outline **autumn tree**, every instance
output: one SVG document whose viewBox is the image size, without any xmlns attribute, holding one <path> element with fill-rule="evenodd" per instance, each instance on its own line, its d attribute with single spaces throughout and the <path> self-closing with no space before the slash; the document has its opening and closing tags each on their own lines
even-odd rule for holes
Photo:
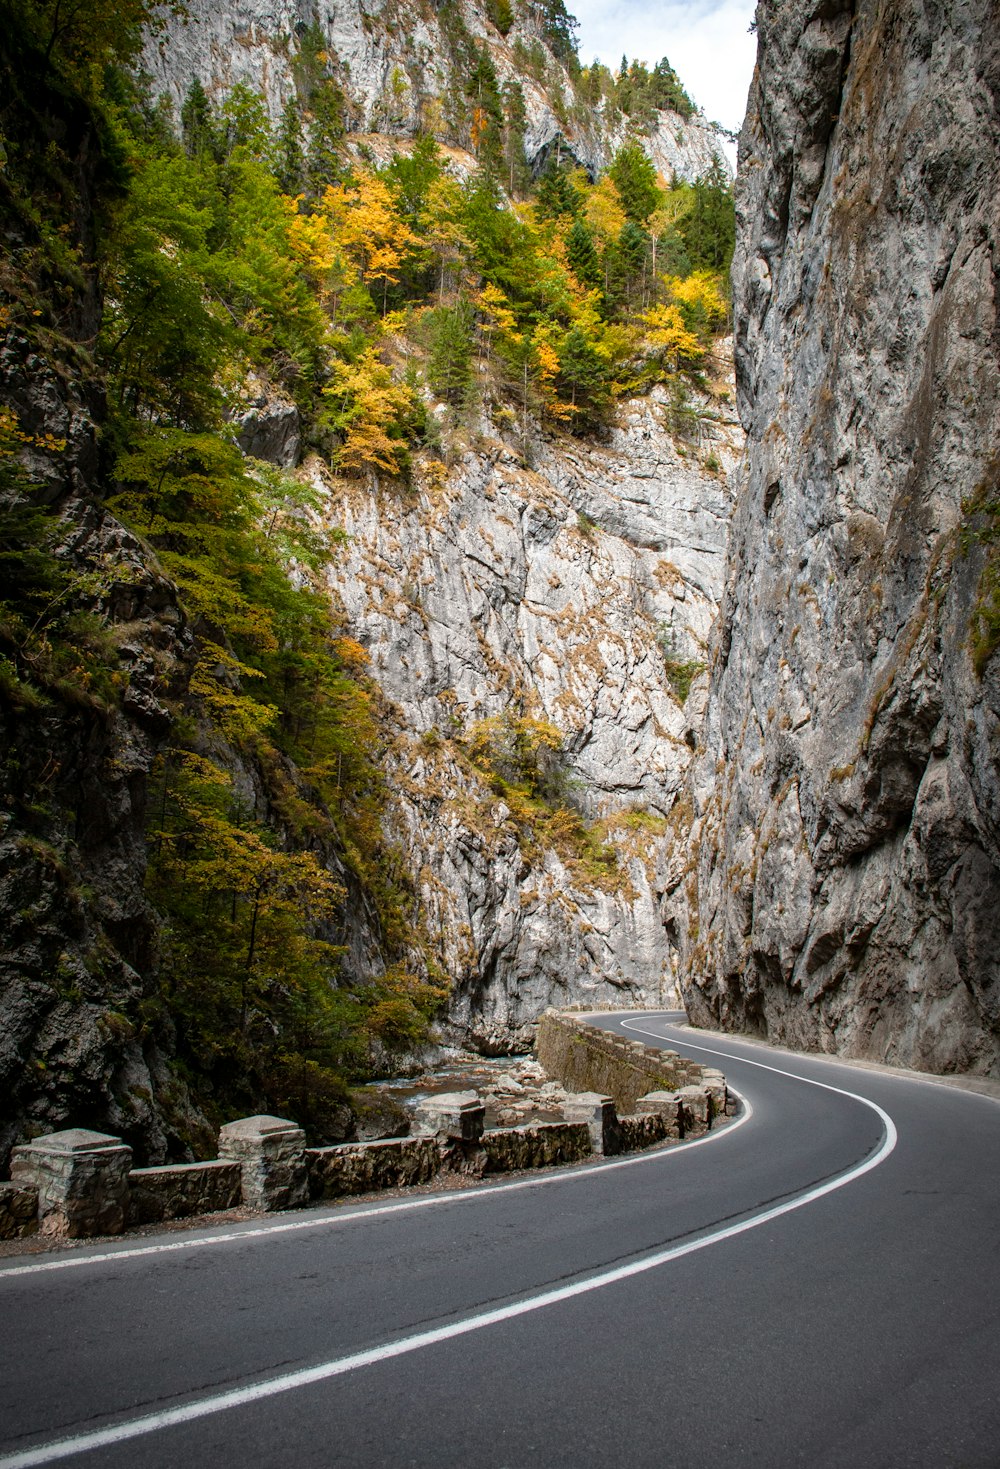
<svg viewBox="0 0 1000 1469">
<path fill-rule="evenodd" d="M 417 236 L 402 218 L 390 188 L 384 179 L 372 172 L 360 172 L 354 188 L 329 188 L 323 196 L 323 206 L 347 252 L 359 265 L 365 283 L 382 282 L 382 313 L 386 312 L 389 286 L 397 284 L 407 252 L 419 243 Z"/>
<path fill-rule="evenodd" d="M 344 438 L 336 456 L 337 467 L 350 475 L 378 469 L 393 476 L 401 472 L 407 461 L 403 424 L 414 407 L 412 389 L 394 380 L 391 370 L 381 361 L 375 347 L 364 348 L 355 361 L 333 363 L 331 384 L 323 391 L 329 403 L 325 421 Z"/>
</svg>

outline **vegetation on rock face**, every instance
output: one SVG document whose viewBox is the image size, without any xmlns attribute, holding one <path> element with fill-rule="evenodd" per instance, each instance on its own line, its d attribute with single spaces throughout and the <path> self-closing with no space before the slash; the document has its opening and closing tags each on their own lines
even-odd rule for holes
<svg viewBox="0 0 1000 1469">
<path fill-rule="evenodd" d="M 621 881 L 615 849 L 603 843 L 595 827 L 585 821 L 572 802 L 573 780 L 563 754 L 565 740 L 562 732 L 546 720 L 509 713 L 482 721 L 472 727 L 463 742 L 469 761 L 488 781 L 493 791 L 502 798 L 528 846 L 536 843 L 556 849 L 583 886 L 616 887 Z"/>
<path fill-rule="evenodd" d="M 230 426 L 246 376 L 256 371 L 296 402 L 307 438 L 341 475 L 406 480 L 415 452 L 441 452 L 442 415 L 446 433 L 477 400 L 514 403 L 522 443 L 532 419 L 554 431 L 600 432 L 621 396 L 699 369 L 725 316 L 733 202 L 721 167 L 694 185 L 666 185 L 632 142 L 600 181 L 555 164 L 532 187 L 524 158 L 524 96 L 500 89 L 488 56 L 443 9 L 462 80 L 453 104 L 479 167 L 460 179 L 429 131 L 383 168 L 350 161 L 338 70 L 315 27 L 299 39 L 295 96 L 272 131 L 260 99 L 240 86 L 215 104 L 195 82 L 176 120 L 128 75 L 143 32 L 166 8 L 154 4 L 7 0 L 3 63 L 11 86 L 0 109 L 5 183 L 1 321 L 10 361 L 38 364 L 71 387 L 100 430 L 87 453 L 28 422 L 14 399 L 0 414 L 0 682 L 10 756 L 3 784 L 10 820 L 27 821 L 13 762 L 43 718 L 109 720 L 131 689 L 119 608 L 127 582 L 167 576 L 179 596 L 187 631 L 143 655 L 159 661 L 157 759 L 139 798 L 148 811 L 146 892 L 156 935 L 141 953 L 142 1003 L 122 1021 L 138 1036 L 159 1034 L 200 1107 L 215 1118 L 252 1107 L 291 1112 L 321 1137 L 334 1131 L 345 1077 L 369 1074 L 375 1058 L 419 1044 L 442 997 L 429 944 L 410 920 L 403 866 L 383 836 L 382 715 L 364 655 L 324 590 L 323 569 L 335 537 L 319 533 L 319 506 L 296 476 L 245 457 Z M 519 720 L 469 735 L 469 756 L 540 838 L 600 870 L 615 866 L 564 798 L 557 732 L 540 722 Z M 652 107 L 690 107 L 670 68 L 580 69 L 562 0 L 538 6 L 549 53 L 568 64 L 579 97 L 598 94 L 640 122 Z M 65 507 L 84 495 L 135 533 L 132 568 L 76 554 Z M 385 963 L 362 985 L 342 977 L 343 913 L 349 890 L 368 902 Z M 489 18 L 505 34 L 513 11 L 495 0 Z"/>
<path fill-rule="evenodd" d="M 1000 645 L 1000 530 L 1000 496 L 996 482 L 985 481 L 962 505 L 966 519 L 961 538 L 963 549 L 968 553 L 975 544 L 985 547 L 985 558 L 980 576 L 970 627 L 970 651 L 976 673 L 981 677 L 987 664 Z"/>
</svg>

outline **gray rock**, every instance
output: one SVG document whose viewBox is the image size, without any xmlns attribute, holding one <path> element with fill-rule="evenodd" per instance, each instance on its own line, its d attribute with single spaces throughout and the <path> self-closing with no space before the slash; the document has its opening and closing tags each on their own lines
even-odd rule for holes
<svg viewBox="0 0 1000 1469">
<path fill-rule="evenodd" d="M 325 48 L 339 66 L 341 83 L 348 100 L 348 125 L 383 162 L 390 138 L 403 148 L 426 124 L 427 110 L 465 80 L 452 72 L 446 36 L 433 6 L 408 13 L 403 26 L 394 0 L 371 0 L 314 9 L 300 0 L 229 0 L 223 7 L 210 0 L 189 0 L 184 19 L 168 17 L 167 24 L 146 46 L 142 62 L 157 90 L 170 98 L 177 118 L 193 77 L 198 77 L 211 97 L 222 97 L 239 81 L 264 95 L 272 125 L 279 122 L 286 99 L 295 92 L 294 65 L 301 29 L 316 20 L 321 26 Z M 518 38 L 529 45 L 545 36 L 533 11 L 523 8 L 505 39 L 489 23 L 482 7 L 465 0 L 456 7 L 472 36 L 489 50 L 501 85 L 517 80 L 523 88 L 527 115 L 525 146 L 528 159 L 539 166 L 557 147 L 593 172 L 605 167 L 628 133 L 629 119 L 622 115 L 609 116 L 603 105 L 563 121 L 555 113 L 554 88 L 527 75 L 517 66 L 512 46 Z M 650 137 L 641 139 L 659 171 L 690 180 L 706 170 L 717 155 L 727 168 L 720 131 L 700 113 L 687 119 L 666 111 L 659 113 Z M 572 94 L 572 84 L 563 64 L 548 56 L 548 74 L 557 77 L 565 97 Z M 463 168 L 470 172 L 477 162 L 470 152 Z"/>
<path fill-rule="evenodd" d="M 301 424 L 298 409 L 291 400 L 273 385 L 251 374 L 243 386 L 239 402 L 231 406 L 230 413 L 240 447 L 245 455 L 285 468 L 292 468 L 297 464 L 301 446 Z"/>
<path fill-rule="evenodd" d="M 392 798 L 390 829 L 416 878 L 422 913 L 452 988 L 443 1035 L 496 1054 L 531 1045 L 536 1017 L 548 1005 L 586 997 L 590 1003 L 669 1004 L 676 998 L 677 947 L 662 918 L 675 850 L 668 816 L 683 799 L 691 757 L 688 718 L 669 685 L 665 657 L 703 659 L 721 587 L 729 493 L 675 445 L 665 427 L 662 395 L 625 404 L 618 426 L 600 450 L 568 440 L 541 442 L 530 472 L 485 420 L 478 448 L 455 466 L 443 484 L 433 470 L 418 467 L 418 496 L 402 498 L 396 490 L 334 480 L 317 458 L 304 465 L 347 539 L 331 572 L 331 584 L 394 712 L 399 735 L 389 758 Z M 603 839 L 618 856 L 618 881 L 606 881 L 550 842 L 536 840 L 471 764 L 462 743 L 477 727 L 508 712 L 548 721 L 564 735 L 563 770 L 569 804 L 603 823 Z M 732 465 L 740 437 L 732 423 L 718 423 L 718 453 Z"/>
<path fill-rule="evenodd" d="M 677 886 L 673 912 L 687 935 L 685 999 L 695 1022 L 758 1031 L 780 1041 L 927 1069 L 1000 1074 L 1000 669 L 994 657 L 977 677 L 968 644 L 984 550 L 963 540 L 967 496 L 995 483 L 1000 427 L 996 261 L 1000 252 L 1000 70 L 995 9 L 984 0 L 961 6 L 775 3 L 758 6 L 759 59 L 740 147 L 738 242 L 734 270 L 738 397 L 748 440 L 747 466 L 737 500 L 701 753 L 693 775 L 696 892 Z"/>
</svg>

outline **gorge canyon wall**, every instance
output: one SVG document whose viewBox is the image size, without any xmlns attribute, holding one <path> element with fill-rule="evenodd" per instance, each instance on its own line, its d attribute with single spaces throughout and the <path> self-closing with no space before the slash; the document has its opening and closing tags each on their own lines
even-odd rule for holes
<svg viewBox="0 0 1000 1469">
<path fill-rule="evenodd" d="M 764 1033 L 775 1040 L 934 1070 L 1000 1070 L 1000 677 L 991 645 L 993 555 L 1000 441 L 1000 28 L 995 4 L 805 3 L 758 6 L 759 61 L 741 140 L 734 279 L 739 406 L 749 440 L 747 466 L 738 489 L 703 747 L 695 777 L 695 872 L 690 874 L 685 999 L 695 1022 Z"/>
</svg>

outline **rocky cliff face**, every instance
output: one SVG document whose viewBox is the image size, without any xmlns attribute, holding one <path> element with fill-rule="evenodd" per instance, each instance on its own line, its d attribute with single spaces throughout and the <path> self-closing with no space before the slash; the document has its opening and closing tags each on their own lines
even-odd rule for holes
<svg viewBox="0 0 1000 1469">
<path fill-rule="evenodd" d="M 739 454 L 740 429 L 723 399 L 696 396 L 685 405 L 658 390 L 621 408 L 616 427 L 599 443 L 548 433 L 504 407 L 448 436 L 448 466 L 420 454 L 413 489 L 336 479 L 317 458 L 306 469 L 328 501 L 327 523 L 348 534 L 330 583 L 388 701 L 390 824 L 417 895 L 412 927 L 428 936 L 412 967 L 434 954 L 451 991 L 442 1033 L 497 1052 L 523 1046 L 545 1004 L 582 998 L 668 1003 L 676 992 L 677 932 L 664 924 L 663 895 L 677 884 L 677 835 L 686 829 L 686 781 L 704 689 L 697 679 L 723 583 L 725 529 L 730 509 L 724 474 Z M 99 372 L 87 351 L 100 326 L 100 289 L 92 264 L 95 203 L 83 183 L 103 163 L 97 138 L 55 98 L 40 124 L 25 110 L 27 135 L 73 142 L 59 207 L 75 206 L 69 237 L 86 269 L 73 273 L 53 314 L 24 334 L 3 317 L 0 391 L 31 486 L 22 498 L 52 510 L 56 558 L 99 625 L 101 665 L 114 690 L 98 698 L 83 667 L 34 697 L 30 680 L 0 684 L 0 928 L 0 1167 L 14 1140 L 72 1123 L 124 1135 L 144 1162 L 211 1149 L 210 1105 L 177 1064 L 177 1030 L 159 980 L 166 926 L 145 897 L 151 776 L 179 713 L 198 723 L 186 701 L 200 636 L 152 552 L 103 503 L 116 488 Z M 434 11 L 414 16 L 412 35 L 389 10 L 374 21 L 353 6 L 326 13 L 327 40 L 344 64 L 358 127 L 378 128 L 391 148 L 449 83 L 433 48 L 445 45 Z M 274 116 L 281 115 L 298 28 L 314 21 L 313 7 L 193 4 L 191 21 L 146 58 L 177 103 L 195 74 L 221 91 L 239 79 L 264 88 Z M 230 417 L 245 453 L 293 469 L 302 450 L 299 410 L 269 381 L 251 373 L 233 394 Z M 562 748 L 545 777 L 558 783 L 559 800 L 531 808 L 489 775 L 489 740 L 506 738 L 510 720 L 533 722 Z M 347 891 L 335 938 L 348 981 L 370 980 L 389 964 L 375 909 L 334 843 L 317 854 Z M 592 118 L 559 122 L 549 90 L 526 83 L 529 157 L 540 161 L 557 138 L 590 168 L 605 162 L 621 136 Z M 691 177 L 709 164 L 718 136 L 705 125 L 666 114 L 650 148 L 661 167 Z M 218 739 L 210 752 L 232 778 L 241 804 L 290 844 L 258 761 Z M 469 7 L 464 23 L 490 46 L 501 79 L 512 74 L 512 47 Z M 24 239 L 4 217 L 9 262 L 25 256 Z M 0 511 L 19 508 L 3 482 Z M 393 85 L 398 65 L 411 81 Z"/>
<path fill-rule="evenodd" d="M 664 925 L 662 898 L 670 883 L 669 858 L 693 743 L 690 720 L 699 702 L 696 688 L 683 707 L 668 678 L 673 665 L 702 665 L 721 586 L 729 500 L 724 475 L 707 472 L 695 452 L 672 440 L 664 424 L 665 405 L 657 393 L 627 405 L 608 444 L 539 443 L 532 469 L 488 424 L 451 473 L 426 471 L 416 495 L 337 484 L 331 510 L 349 539 L 332 581 L 394 712 L 398 736 L 393 754 L 394 826 L 418 881 L 423 919 L 436 939 L 452 991 L 444 1030 L 494 1052 L 529 1044 L 534 1021 L 547 1004 L 582 999 L 640 1005 L 675 1001 L 677 939 Z M 563 736 L 565 786 L 571 803 L 595 823 L 596 834 L 618 854 L 618 869 L 589 865 L 550 833 L 537 840 L 466 756 L 477 729 L 509 713 L 547 721 Z M 705 426 L 719 467 L 731 467 L 738 453 L 739 428 L 724 412 Z"/>
<path fill-rule="evenodd" d="M 789 0 L 758 7 L 759 61 L 741 144 L 736 283 L 738 394 L 750 448 L 734 519 L 728 580 L 713 666 L 704 751 L 696 776 L 698 861 L 685 998 L 697 1022 L 759 1030 L 778 1040 L 938 1070 L 1000 1071 L 1000 679 L 995 658 L 970 658 L 970 632 L 985 552 L 967 537 L 973 501 L 995 507 L 1000 426 L 998 370 L 1000 335 L 1000 31 L 994 5 L 844 4 Z"/>
<path fill-rule="evenodd" d="M 403 5 L 387 0 L 363 7 L 355 1 L 317 8 L 312 0 L 234 0 L 222 7 L 211 0 L 191 0 L 186 20 L 175 19 L 147 48 L 143 61 L 156 90 L 168 95 L 178 116 L 192 79 L 199 79 L 210 96 L 224 95 L 238 82 L 265 96 L 272 123 L 279 120 L 286 101 L 295 94 L 294 67 L 301 36 L 311 25 L 318 23 L 329 54 L 338 62 L 352 134 L 373 136 L 366 141 L 379 154 L 386 136 L 408 141 L 423 127 L 439 127 L 442 102 L 450 91 L 461 95 L 464 81 L 454 70 L 456 20 L 474 42 L 488 49 L 501 86 L 516 81 L 523 89 L 526 113 L 525 150 L 529 162 L 540 163 L 558 146 L 594 174 L 606 167 L 628 133 L 628 118 L 606 118 L 603 110 L 571 107 L 572 87 L 564 64 L 543 48 L 544 74 L 528 75 L 513 53 L 517 43 L 538 45 L 543 35 L 537 18 L 524 6 L 505 37 L 488 19 L 482 7 L 468 0 L 445 8 L 412 0 Z M 692 180 L 710 167 L 716 154 L 725 160 L 720 132 L 699 113 L 687 119 L 664 110 L 644 143 L 656 167 L 667 176 Z"/>
</svg>

